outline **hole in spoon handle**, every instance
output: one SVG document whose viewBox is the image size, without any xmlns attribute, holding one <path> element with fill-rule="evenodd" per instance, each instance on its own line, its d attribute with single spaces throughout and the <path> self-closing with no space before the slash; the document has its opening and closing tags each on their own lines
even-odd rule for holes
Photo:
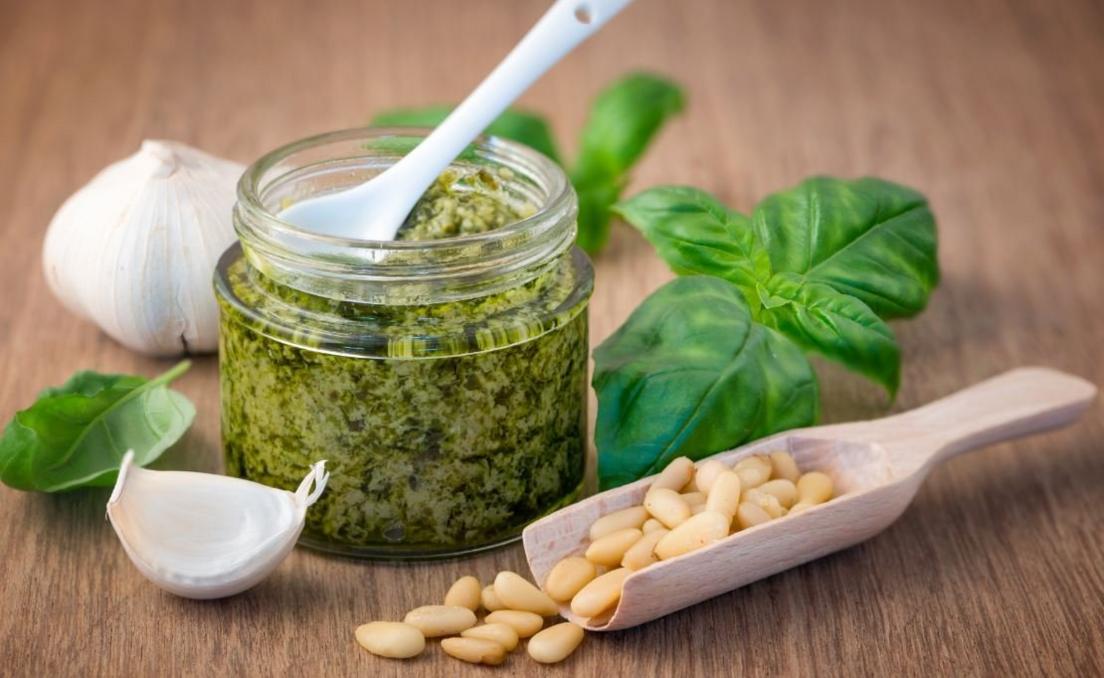
<svg viewBox="0 0 1104 678">
<path fill-rule="evenodd" d="M 588 25 L 594 20 L 593 12 L 589 5 L 584 2 L 576 7 L 574 14 L 576 20 L 583 24 Z"/>
</svg>

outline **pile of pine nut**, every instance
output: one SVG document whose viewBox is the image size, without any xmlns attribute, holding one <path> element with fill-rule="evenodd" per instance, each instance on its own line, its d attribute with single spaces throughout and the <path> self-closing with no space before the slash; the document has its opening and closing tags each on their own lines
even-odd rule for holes
<svg viewBox="0 0 1104 678">
<path fill-rule="evenodd" d="M 792 515 L 833 498 L 833 483 L 825 473 L 814 471 L 802 474 L 792 456 L 784 451 L 744 458 L 731 467 L 718 460 L 708 460 L 697 469 L 688 457 L 675 458 L 657 477 L 645 496 L 643 504 L 607 514 L 591 524 L 588 544 L 583 555 L 564 558 L 552 568 L 543 587 L 553 600 L 569 604 L 573 612 L 581 617 L 594 618 L 614 610 L 620 599 L 623 582 L 632 572 L 704 547 L 736 532 L 788 515 Z"/>
<path fill-rule="evenodd" d="M 596 519 L 589 529 L 589 542 L 583 555 L 566 557 L 551 569 L 542 590 L 514 572 L 503 571 L 485 588 L 475 576 L 463 576 L 449 588 L 442 605 L 428 605 L 412 609 L 401 622 L 374 621 L 356 628 L 356 640 L 371 653 L 388 658 L 411 658 L 423 652 L 427 638 L 442 637 L 441 648 L 450 656 L 473 664 L 500 665 L 524 638 L 529 656 L 540 663 L 558 663 L 571 655 L 583 640 L 584 628 L 567 621 L 544 628 L 545 618 L 557 615 L 560 603 L 570 602 L 572 613 L 590 619 L 615 611 L 624 581 L 632 572 L 706 546 L 739 531 L 822 504 L 833 497 L 833 484 L 828 475 L 817 471 L 802 473 L 789 453 L 780 451 L 744 458 L 731 467 L 716 459 L 704 462 L 698 469 L 688 457 L 676 458 L 655 478 L 642 503 Z M 480 625 L 476 615 L 482 608 L 487 613 Z"/>
<path fill-rule="evenodd" d="M 504 571 L 497 574 L 493 584 L 483 587 L 475 576 L 462 576 L 448 590 L 442 605 L 428 605 L 412 609 L 401 622 L 376 621 L 359 626 L 355 633 L 358 643 L 372 653 L 384 657 L 402 659 L 414 657 L 424 650 L 427 638 L 443 637 L 441 648 L 450 656 L 473 664 L 501 665 L 510 652 L 517 648 L 521 639 L 528 639 L 526 649 L 531 658 L 541 663 L 557 663 L 569 657 L 583 640 L 584 630 L 568 621 L 544 628 L 545 618 L 558 615 L 558 605 L 543 591 L 516 573 Z M 477 624 L 476 614 L 481 608 L 487 612 L 482 624 Z"/>
</svg>

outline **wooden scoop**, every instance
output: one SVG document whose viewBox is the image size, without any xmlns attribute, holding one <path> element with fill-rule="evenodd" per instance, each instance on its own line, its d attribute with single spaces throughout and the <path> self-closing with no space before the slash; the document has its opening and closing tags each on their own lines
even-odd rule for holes
<svg viewBox="0 0 1104 678">
<path fill-rule="evenodd" d="M 617 609 L 598 618 L 581 618 L 564 605 L 560 615 L 592 631 L 616 630 L 636 626 L 771 575 L 866 540 L 887 527 L 902 514 L 933 466 L 962 452 L 1072 423 L 1090 405 L 1097 388 L 1085 380 L 1045 368 L 1024 368 L 1006 373 L 915 410 L 878 420 L 823 426 L 787 432 L 711 457 L 731 464 L 746 456 L 780 450 L 788 450 L 803 471 L 819 470 L 828 474 L 835 484 L 836 496 L 826 503 L 736 533 L 704 548 L 639 570 L 626 579 Z M 527 527 L 522 539 L 534 580 L 543 583 L 552 567 L 563 558 L 584 551 L 590 525 L 603 515 L 641 503 L 653 478 L 646 478 L 575 503 Z"/>
</svg>

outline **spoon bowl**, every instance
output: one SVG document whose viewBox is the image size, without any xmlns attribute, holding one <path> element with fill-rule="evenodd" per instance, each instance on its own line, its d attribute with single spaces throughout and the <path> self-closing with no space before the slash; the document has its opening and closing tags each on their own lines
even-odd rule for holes
<svg viewBox="0 0 1104 678">
<path fill-rule="evenodd" d="M 730 465 L 748 456 L 784 450 L 791 454 L 801 469 L 823 471 L 832 478 L 836 496 L 824 504 L 735 533 L 704 548 L 638 570 L 625 579 L 619 605 L 601 617 L 581 618 L 563 604 L 559 614 L 591 631 L 609 631 L 635 626 L 863 541 L 884 530 L 904 512 L 933 466 L 966 450 L 1070 424 L 1092 403 L 1097 388 L 1082 379 L 1044 368 L 1016 369 L 916 410 L 878 420 L 825 426 L 783 433 L 712 457 Z M 552 567 L 563 558 L 584 551 L 590 525 L 605 514 L 642 503 L 654 476 L 600 494 L 563 509 L 529 526 L 523 534 L 524 549 L 535 581 L 543 583 Z"/>
<path fill-rule="evenodd" d="M 414 149 L 386 171 L 358 186 L 318 196 L 292 204 L 280 214 L 282 220 L 319 234 L 364 240 L 387 241 L 394 239 L 407 216 L 429 186 L 484 129 L 545 72 L 627 6 L 633 0 L 557 0 L 508 55 L 444 121 Z"/>
</svg>

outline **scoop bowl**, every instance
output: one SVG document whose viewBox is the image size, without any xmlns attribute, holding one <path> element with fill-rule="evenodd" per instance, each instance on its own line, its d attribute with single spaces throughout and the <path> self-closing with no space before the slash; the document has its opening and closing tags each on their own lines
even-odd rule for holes
<svg viewBox="0 0 1104 678">
<path fill-rule="evenodd" d="M 822 470 L 832 478 L 837 496 L 826 503 L 733 534 L 706 547 L 644 568 L 626 578 L 618 607 L 599 617 L 581 618 L 563 604 L 559 614 L 591 631 L 611 631 L 635 626 L 863 541 L 884 530 L 904 512 L 933 466 L 960 453 L 1018 437 L 1068 425 L 1080 416 L 1096 396 L 1096 387 L 1085 380 L 1045 368 L 1022 368 L 1000 375 L 918 409 L 879 420 L 816 427 L 779 434 L 711 457 L 730 465 L 748 456 L 782 450 L 788 451 L 802 470 Z M 654 476 L 596 495 L 561 510 L 529 526 L 522 535 L 529 566 L 536 582 L 544 582 L 551 568 L 564 557 L 584 551 L 590 525 L 602 515 L 642 503 Z"/>
</svg>

